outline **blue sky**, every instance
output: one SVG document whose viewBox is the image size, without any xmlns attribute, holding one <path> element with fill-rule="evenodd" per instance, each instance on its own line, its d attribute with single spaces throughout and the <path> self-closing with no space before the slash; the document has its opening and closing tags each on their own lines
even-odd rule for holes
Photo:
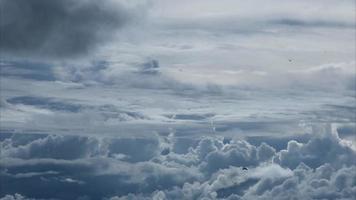
<svg viewBox="0 0 356 200">
<path fill-rule="evenodd" d="M 355 2 L 350 0 L 282 1 L 278 0 L 258 1 L 207 0 L 181 1 L 148 0 L 144 1 L 109 0 L 101 2 L 86 0 L 81 1 L 5 0 L 0 3 L 4 12 L 0 21 L 1 81 L 0 123 L 2 156 L 1 173 L 5 180 L 0 184 L 9 184 L 0 193 L 4 199 L 24 198 L 47 199 L 75 199 L 80 197 L 92 199 L 146 199 L 203 199 L 269 199 L 271 195 L 286 198 L 288 187 L 292 188 L 297 199 L 312 199 L 328 190 L 331 198 L 349 198 L 356 188 L 354 181 L 342 183 L 336 179 L 349 171 L 355 176 L 355 124 L 356 97 L 355 44 Z M 48 185 L 48 193 L 41 193 L 41 188 L 24 189 L 34 183 Z M 107 184 L 112 183 L 112 188 L 102 188 L 94 192 L 90 188 L 101 182 Z M 83 168 L 86 175 L 74 175 L 77 168 Z M 243 165 L 250 168 L 248 174 L 238 171 Z M 329 176 L 323 178 L 318 172 L 330 170 Z M 75 183 L 79 187 L 72 190 L 66 188 Z M 320 155 L 319 151 L 331 151 L 327 156 Z M 300 174 L 309 174 L 308 178 L 301 179 Z M 196 190 L 197 194 L 190 194 L 189 190 Z M 62 188 L 57 193 L 52 187 Z M 280 178 L 269 177 L 271 173 Z M 142 181 L 148 185 L 138 186 Z M 101 167 L 100 161 L 108 164 Z M 122 177 L 130 177 L 128 182 Z"/>
</svg>

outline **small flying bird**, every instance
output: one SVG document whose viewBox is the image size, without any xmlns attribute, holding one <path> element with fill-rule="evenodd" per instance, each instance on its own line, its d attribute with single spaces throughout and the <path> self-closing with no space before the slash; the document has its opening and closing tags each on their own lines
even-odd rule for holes
<svg viewBox="0 0 356 200">
<path fill-rule="evenodd" d="M 248 168 L 246 167 L 242 167 L 242 170 L 248 170 Z"/>
</svg>

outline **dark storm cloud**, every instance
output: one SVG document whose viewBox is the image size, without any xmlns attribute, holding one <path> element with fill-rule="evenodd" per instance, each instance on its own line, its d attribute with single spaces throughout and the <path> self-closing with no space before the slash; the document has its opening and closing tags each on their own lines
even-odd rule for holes
<svg viewBox="0 0 356 200">
<path fill-rule="evenodd" d="M 7 12 L 2 12 L 0 27 L 1 34 L 0 47 L 3 54 L 13 56 L 38 56 L 61 57 L 73 57 L 88 53 L 97 45 L 110 37 L 115 30 L 121 27 L 128 22 L 131 18 L 127 8 L 122 5 L 108 1 L 89 1 L 85 0 L 81 1 L 69 0 L 54 1 L 52 0 L 4 0 L 0 2 L 2 10 Z"/>
</svg>

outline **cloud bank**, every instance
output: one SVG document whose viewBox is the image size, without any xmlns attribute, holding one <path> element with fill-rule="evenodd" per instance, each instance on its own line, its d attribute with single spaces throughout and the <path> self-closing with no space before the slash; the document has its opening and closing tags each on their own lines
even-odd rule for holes
<svg viewBox="0 0 356 200">
<path fill-rule="evenodd" d="M 304 143 L 300 143 L 294 140 L 287 141 L 287 148 L 278 151 L 268 143 L 262 143 L 255 146 L 244 140 L 219 137 L 190 138 L 192 144 L 186 147 L 180 146 L 182 138 L 171 135 L 159 135 L 149 138 L 106 138 L 79 136 L 33 135 L 19 134 L 6 134 L 1 140 L 2 156 L 1 161 L 1 195 L 3 200 L 27 198 L 34 199 L 169 199 L 312 199 L 353 199 L 356 190 L 355 173 L 356 151 L 347 142 L 339 138 L 336 134 L 324 129 L 323 133 L 312 133 Z M 179 152 L 179 148 L 185 148 L 185 153 Z M 242 170 L 245 166 L 249 170 Z"/>
</svg>

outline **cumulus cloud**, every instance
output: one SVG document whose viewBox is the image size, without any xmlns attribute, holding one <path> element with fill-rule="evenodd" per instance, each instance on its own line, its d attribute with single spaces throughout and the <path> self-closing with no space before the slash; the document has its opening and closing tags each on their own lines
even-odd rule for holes
<svg viewBox="0 0 356 200">
<path fill-rule="evenodd" d="M 105 1 L 101 2 L 91 1 L 75 1 L 71 0 L 59 1 L 33 0 L 26 1 L 22 0 L 6 0 L 1 2 L 2 9 L 7 11 L 2 14 L 1 27 L 1 34 L 2 38 L 0 42 L 1 51 L 6 55 L 15 56 L 58 57 L 56 58 L 75 57 L 79 55 L 84 55 L 90 52 L 99 44 L 109 39 L 117 29 L 121 28 L 133 19 L 134 12 L 130 12 L 131 7 L 117 1 Z"/>
<path fill-rule="evenodd" d="M 315 133 L 306 142 L 300 143 L 289 140 L 287 148 L 279 151 L 264 143 L 257 147 L 243 140 L 233 139 L 227 140 L 221 137 L 206 137 L 198 139 L 198 143 L 186 146 L 184 152 L 173 147 L 180 144 L 174 135 L 157 135 L 155 139 L 149 138 L 109 138 L 69 136 L 53 136 L 29 137 L 25 135 L 11 135 L 2 140 L 1 175 L 4 184 L 1 190 L 3 198 L 14 198 L 20 194 L 29 198 L 77 198 L 86 196 L 86 198 L 123 199 L 243 199 L 288 199 L 292 198 L 307 199 L 329 198 L 334 199 L 351 199 L 355 191 L 355 151 L 336 135 L 328 133 Z M 171 150 L 164 154 L 160 152 L 167 148 Z M 320 156 L 320 162 L 314 159 Z M 242 170 L 245 166 L 249 170 Z M 41 189 L 47 190 L 44 194 Z"/>
</svg>

